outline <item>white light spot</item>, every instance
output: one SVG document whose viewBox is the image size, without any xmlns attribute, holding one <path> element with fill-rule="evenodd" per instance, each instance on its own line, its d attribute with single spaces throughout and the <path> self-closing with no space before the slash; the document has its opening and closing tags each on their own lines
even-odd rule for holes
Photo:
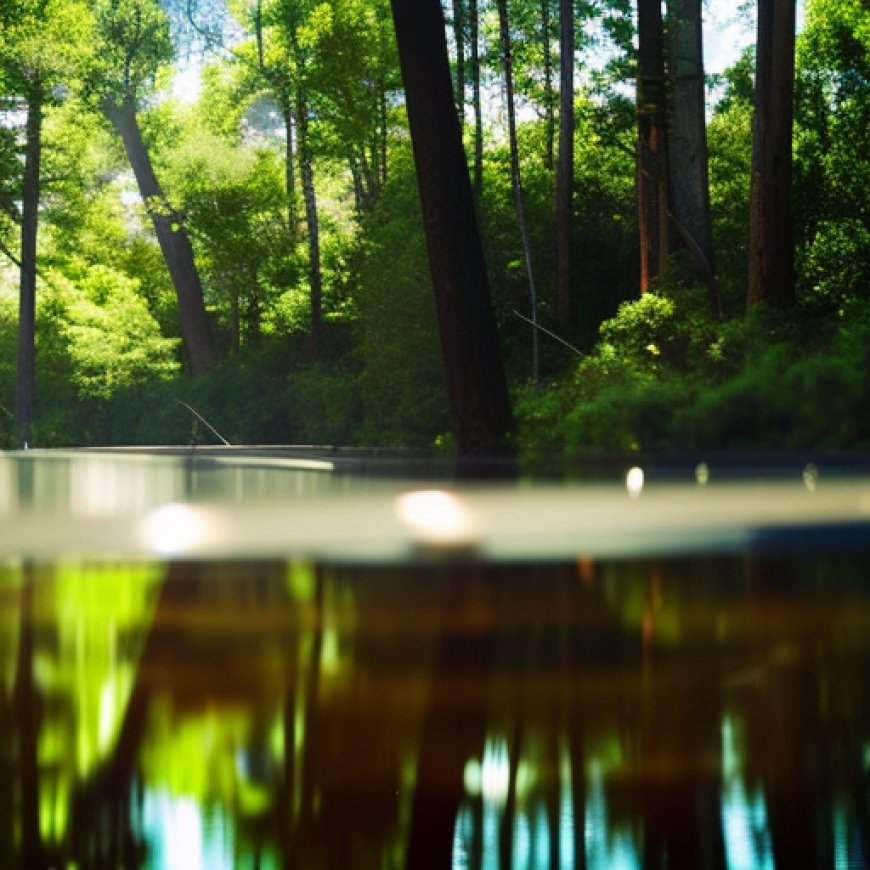
<svg viewBox="0 0 870 870">
<path fill-rule="evenodd" d="M 706 462 L 701 462 L 696 466 L 695 475 L 696 482 L 700 485 L 705 485 L 709 482 L 710 474 L 709 467 Z"/>
<path fill-rule="evenodd" d="M 181 554 L 201 546 L 211 538 L 217 537 L 213 519 L 207 510 L 180 503 L 175 503 L 162 506 L 151 512 L 144 520 L 142 531 L 143 542 L 148 549 L 167 555 Z"/>
<path fill-rule="evenodd" d="M 642 468 L 638 467 L 632 467 L 627 473 L 625 478 L 626 484 L 626 488 L 630 497 L 637 498 L 643 489 L 644 485 L 644 473 Z"/>
<path fill-rule="evenodd" d="M 439 545 L 458 545 L 470 543 L 474 539 L 476 531 L 476 523 L 468 507 L 455 495 L 439 490 L 425 490 L 402 494 L 396 501 L 395 508 L 401 521 L 408 526 L 415 537 L 425 543 Z"/>
<path fill-rule="evenodd" d="M 803 481 L 805 486 L 808 491 L 813 492 L 816 490 L 818 481 L 818 469 L 815 464 L 810 462 L 805 467 L 802 474 Z"/>
</svg>

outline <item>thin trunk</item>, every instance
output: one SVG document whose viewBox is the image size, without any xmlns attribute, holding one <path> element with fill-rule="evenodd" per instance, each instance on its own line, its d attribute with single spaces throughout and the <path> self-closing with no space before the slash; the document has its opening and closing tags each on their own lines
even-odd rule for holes
<svg viewBox="0 0 870 870">
<path fill-rule="evenodd" d="M 665 117 L 664 41 L 660 0 L 638 0 L 637 115 L 638 119 L 637 174 L 636 179 L 641 262 L 640 293 L 647 292 L 652 280 L 663 275 L 667 267 L 669 249 L 667 161 Z"/>
<path fill-rule="evenodd" d="M 512 181 L 515 205 L 529 290 L 530 308 L 530 319 L 532 323 L 532 381 L 537 384 L 539 374 L 537 312 L 537 302 L 527 225 L 524 210 L 521 173 L 518 150 L 510 36 L 507 6 L 507 0 L 498 0 L 498 5 L 502 58 L 505 82 Z"/>
<path fill-rule="evenodd" d="M 478 201 L 482 195 L 483 177 L 483 126 L 480 73 L 479 28 L 478 0 L 469 0 L 470 42 L 470 63 L 472 82 L 472 101 L 474 120 L 473 182 L 473 190 Z"/>
<path fill-rule="evenodd" d="M 298 235 L 298 222 L 296 202 L 296 164 L 295 141 L 296 136 L 295 123 L 292 110 L 289 105 L 289 101 L 284 100 L 281 110 L 285 131 L 285 190 L 287 205 L 288 228 L 291 238 L 295 241 Z"/>
<path fill-rule="evenodd" d="M 779 307 L 788 307 L 795 302 L 794 250 L 791 191 L 795 24 L 795 0 L 758 0 L 758 17 L 755 116 L 753 126 L 753 139 L 749 253 L 748 306 L 764 299 Z"/>
<path fill-rule="evenodd" d="M 545 165 L 548 170 L 552 170 L 555 163 L 555 129 L 556 125 L 553 80 L 553 63 L 551 41 L 552 18 L 551 9 L 551 0 L 541 0 L 541 19 L 545 109 L 546 121 L 546 132 Z"/>
<path fill-rule="evenodd" d="M 35 387 L 35 311 L 38 216 L 40 192 L 41 138 L 43 111 L 43 93 L 41 83 L 37 82 L 33 86 L 28 99 L 26 129 L 25 158 L 22 198 L 22 212 L 19 315 L 17 360 L 16 407 L 16 424 L 20 441 L 27 447 L 31 436 Z"/>
<path fill-rule="evenodd" d="M 436 303 L 446 379 L 457 446 L 462 459 L 473 464 L 475 455 L 495 451 L 508 454 L 507 440 L 513 423 L 495 318 L 491 305 L 489 284 L 460 129 L 453 99 L 442 9 L 439 0 L 391 0 L 416 167 L 431 276 Z"/>
<path fill-rule="evenodd" d="M 715 275 L 710 206 L 708 161 L 705 114 L 705 93 L 702 39 L 702 0 L 668 0 L 668 49 L 670 81 L 669 171 L 672 211 L 677 231 L 695 260 L 708 288 L 712 311 L 721 315 L 721 303 Z"/>
<path fill-rule="evenodd" d="M 574 124 L 574 20 L 572 0 L 560 0 L 560 108 L 559 153 L 556 172 L 555 213 L 557 257 L 557 279 L 556 296 L 558 320 L 563 329 L 569 325 L 571 318 L 571 273 L 573 154 Z"/>
<path fill-rule="evenodd" d="M 379 158 L 378 164 L 379 170 L 379 179 L 381 189 L 386 184 L 388 172 L 388 115 L 386 89 L 386 85 L 381 82 L 378 99 L 379 127 L 380 127 Z"/>
<path fill-rule="evenodd" d="M 455 97 L 460 125 L 464 125 L 465 99 L 465 39 L 464 6 L 465 0 L 452 0 L 453 16 L 453 29 L 456 54 L 455 68 L 456 72 L 456 82 Z"/>
<path fill-rule="evenodd" d="M 306 219 L 309 257 L 310 309 L 310 330 L 311 352 L 314 357 L 318 356 L 322 314 L 322 277 L 319 232 L 319 220 L 311 151 L 308 136 L 307 106 L 304 92 L 300 87 L 296 97 L 299 144 L 299 160 Z"/>
<path fill-rule="evenodd" d="M 133 102 L 129 98 L 119 105 L 107 99 L 103 105 L 103 110 L 121 138 L 136 179 L 140 194 L 151 219 L 167 267 L 177 295 L 182 332 L 190 361 L 192 373 L 196 376 L 204 374 L 209 368 L 213 356 L 209 325 L 203 298 L 203 291 L 189 238 L 180 218 L 169 206 L 157 179 L 146 147 L 142 138 Z"/>
</svg>

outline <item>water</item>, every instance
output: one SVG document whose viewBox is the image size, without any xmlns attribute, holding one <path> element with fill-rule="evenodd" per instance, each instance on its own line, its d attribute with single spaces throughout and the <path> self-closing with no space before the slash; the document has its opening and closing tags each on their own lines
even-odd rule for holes
<svg viewBox="0 0 870 870">
<path fill-rule="evenodd" d="M 246 868 L 250 867 L 688 868 L 866 867 L 870 840 L 870 558 L 867 483 L 818 477 L 738 488 L 689 487 L 585 488 L 456 489 L 437 482 L 350 481 L 326 467 L 149 458 L 54 454 L 40 457 L 0 456 L 0 834 L 0 867 Z"/>
</svg>

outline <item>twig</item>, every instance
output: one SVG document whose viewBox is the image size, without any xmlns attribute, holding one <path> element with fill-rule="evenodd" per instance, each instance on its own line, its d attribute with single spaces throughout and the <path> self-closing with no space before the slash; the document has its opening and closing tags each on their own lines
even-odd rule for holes
<svg viewBox="0 0 870 870">
<path fill-rule="evenodd" d="M 188 404 L 180 400 L 174 399 L 177 403 L 185 408 L 201 422 L 226 446 L 232 446 L 230 442 L 219 433 L 201 414 Z"/>
<path fill-rule="evenodd" d="M 540 324 L 530 319 L 514 309 L 513 313 L 521 319 L 552 338 L 582 357 L 584 353 L 574 346 Z"/>
</svg>

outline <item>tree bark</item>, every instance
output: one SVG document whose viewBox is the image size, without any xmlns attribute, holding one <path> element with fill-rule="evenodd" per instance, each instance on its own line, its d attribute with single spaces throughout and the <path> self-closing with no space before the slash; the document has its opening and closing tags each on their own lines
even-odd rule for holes
<svg viewBox="0 0 870 870">
<path fill-rule="evenodd" d="M 795 28 L 795 0 L 759 0 L 757 42 L 755 115 L 753 125 L 752 171 L 750 207 L 749 269 L 747 303 L 750 307 L 763 299 L 779 307 L 790 307 L 795 301 L 794 240 L 792 220 L 792 144 Z"/>
<path fill-rule="evenodd" d="M 572 0 L 560 0 L 560 107 L 559 152 L 556 170 L 555 209 L 557 268 L 556 292 L 557 314 L 560 325 L 564 328 L 571 323 L 571 274 L 573 155 L 574 125 L 574 20 Z"/>
<path fill-rule="evenodd" d="M 715 274 L 710 207 L 708 157 L 706 136 L 704 72 L 702 42 L 701 0 L 668 0 L 668 51 L 670 82 L 669 143 L 668 154 L 672 213 L 678 234 L 692 255 L 708 288 L 712 311 L 721 315 L 721 304 Z"/>
<path fill-rule="evenodd" d="M 668 212 L 668 196 L 665 115 L 664 43 L 660 0 L 638 0 L 637 112 L 638 116 L 637 177 L 636 181 L 640 246 L 640 293 L 647 292 L 652 280 L 664 274 L 667 266 L 669 243 L 667 220 Z"/>
<path fill-rule="evenodd" d="M 517 137 L 511 47 L 507 4 L 507 0 L 498 0 L 497 4 L 499 17 L 502 59 L 505 83 L 512 182 L 516 214 L 521 238 L 521 242 L 529 290 L 530 318 L 532 325 L 532 382 L 537 383 L 539 376 L 537 309 L 537 297 L 531 258 L 531 250 L 524 210 L 522 184 Z"/>
<path fill-rule="evenodd" d="M 107 98 L 103 104 L 103 110 L 122 140 L 139 188 L 140 195 L 150 217 L 177 296 L 182 330 L 193 376 L 203 375 L 210 366 L 213 354 L 211 337 L 201 284 L 188 234 L 179 217 L 169 206 L 158 181 L 140 131 L 133 101 L 128 97 L 120 105 Z"/>
<path fill-rule="evenodd" d="M 447 387 L 451 405 L 454 432 L 460 456 L 468 457 L 493 452 L 506 453 L 512 417 L 494 313 L 491 306 L 489 284 L 460 129 L 453 99 L 442 9 L 439 0 L 391 0 L 417 174 L 430 269 L 437 310 Z"/>
<path fill-rule="evenodd" d="M 41 139 L 43 111 L 43 92 L 41 83 L 37 81 L 32 86 L 27 102 L 25 161 L 22 194 L 22 212 L 19 311 L 16 392 L 16 424 L 19 438 L 25 446 L 29 444 L 32 426 L 35 385 L 35 306 L 38 214 L 40 195 Z"/>
</svg>

